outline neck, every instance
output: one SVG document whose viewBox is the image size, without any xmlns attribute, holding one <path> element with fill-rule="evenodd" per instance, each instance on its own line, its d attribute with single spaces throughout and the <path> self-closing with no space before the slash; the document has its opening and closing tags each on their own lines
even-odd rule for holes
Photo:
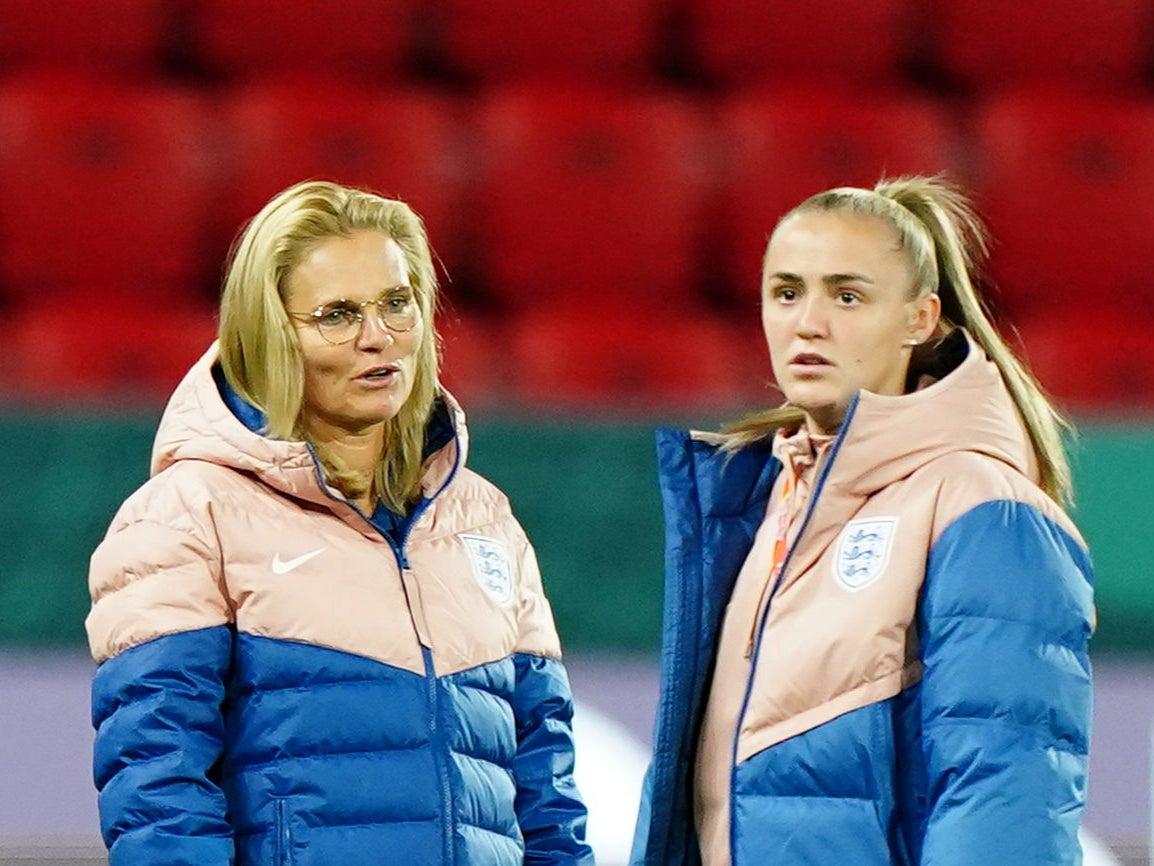
<svg viewBox="0 0 1154 866">
<path fill-rule="evenodd" d="M 845 414 L 831 410 L 827 412 L 806 412 L 805 425 L 807 430 L 811 435 L 820 436 L 834 436 L 839 432 Z"/>
<path fill-rule="evenodd" d="M 365 491 L 371 491 L 373 477 L 381 460 L 384 444 L 384 424 L 378 424 L 352 431 L 315 418 L 306 428 L 309 439 L 316 445 L 323 447 L 343 464 L 344 468 L 363 479 Z M 367 493 L 354 501 L 364 510 L 371 511 L 371 496 Z"/>
</svg>

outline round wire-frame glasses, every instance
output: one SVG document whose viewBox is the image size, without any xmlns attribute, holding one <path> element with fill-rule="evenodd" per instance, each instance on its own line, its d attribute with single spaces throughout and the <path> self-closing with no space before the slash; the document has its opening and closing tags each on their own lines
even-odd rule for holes
<svg viewBox="0 0 1154 866">
<path fill-rule="evenodd" d="M 340 299 L 323 304 L 308 313 L 296 313 L 289 311 L 289 316 L 300 321 L 313 324 L 324 339 L 331 344 L 338 345 L 356 338 L 360 333 L 366 314 L 365 307 L 376 306 L 376 320 L 382 326 L 393 333 L 404 333 L 413 329 L 420 317 L 419 306 L 411 289 L 404 291 L 393 290 L 388 295 L 377 300 L 362 302 Z"/>
</svg>

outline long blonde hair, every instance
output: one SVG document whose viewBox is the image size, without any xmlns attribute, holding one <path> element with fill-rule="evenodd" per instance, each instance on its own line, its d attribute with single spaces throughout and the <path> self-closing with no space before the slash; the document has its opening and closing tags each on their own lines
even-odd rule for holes
<svg viewBox="0 0 1154 866">
<path fill-rule="evenodd" d="M 309 249 L 322 239 L 347 236 L 362 228 L 377 231 L 394 240 L 401 247 L 425 328 L 419 348 L 412 392 L 396 416 L 386 423 L 383 453 L 370 483 L 347 469 L 331 450 L 319 443 L 311 443 L 330 483 L 351 499 L 369 492 L 398 513 L 419 498 L 425 429 L 439 388 L 437 342 L 433 319 L 437 300 L 437 280 L 425 229 L 419 216 L 404 203 L 329 182 L 309 181 L 290 187 L 273 198 L 249 223 L 232 251 L 221 300 L 219 335 L 222 369 L 231 388 L 266 415 L 265 435 L 280 440 L 309 441 L 301 421 L 304 401 L 304 371 L 298 338 L 284 305 L 287 279 Z"/>
<path fill-rule="evenodd" d="M 849 187 L 837 188 L 814 195 L 783 216 L 778 226 L 794 214 L 819 211 L 844 212 L 880 218 L 894 229 L 911 262 L 914 278 L 912 299 L 934 291 L 941 299 L 940 335 L 958 326 L 966 329 L 999 370 L 1026 427 L 1038 460 L 1041 487 L 1052 497 L 1063 502 L 1071 502 L 1071 474 L 1063 442 L 1063 433 L 1074 431 L 1071 425 L 1057 410 L 1023 362 L 1013 352 L 996 330 L 981 300 L 973 276 L 987 254 L 986 233 L 963 191 L 939 177 L 914 176 L 880 180 L 873 190 Z M 727 449 L 737 448 L 772 435 L 777 429 L 794 427 L 806 418 L 801 409 L 788 405 L 752 414 L 725 428 Z M 931 342 L 922 351 L 933 351 Z"/>
</svg>

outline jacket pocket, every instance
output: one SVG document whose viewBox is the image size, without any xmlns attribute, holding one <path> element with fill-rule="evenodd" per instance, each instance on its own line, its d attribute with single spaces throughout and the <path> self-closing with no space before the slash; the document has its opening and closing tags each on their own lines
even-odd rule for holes
<svg viewBox="0 0 1154 866">
<path fill-rule="evenodd" d="M 290 821 L 290 812 L 287 798 L 279 797 L 274 799 L 274 814 L 273 863 L 277 866 L 292 866 L 292 841 Z"/>
</svg>

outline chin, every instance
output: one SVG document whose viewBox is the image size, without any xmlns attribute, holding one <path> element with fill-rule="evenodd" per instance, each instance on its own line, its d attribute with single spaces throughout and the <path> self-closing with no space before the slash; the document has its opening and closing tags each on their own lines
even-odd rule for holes
<svg viewBox="0 0 1154 866">
<path fill-rule="evenodd" d="M 811 395 L 801 396 L 796 398 L 786 395 L 790 403 L 805 412 L 815 427 L 825 432 L 835 432 L 840 426 L 845 416 L 848 406 L 848 400 L 831 398 L 827 397 L 823 399 L 815 398 Z"/>
</svg>

